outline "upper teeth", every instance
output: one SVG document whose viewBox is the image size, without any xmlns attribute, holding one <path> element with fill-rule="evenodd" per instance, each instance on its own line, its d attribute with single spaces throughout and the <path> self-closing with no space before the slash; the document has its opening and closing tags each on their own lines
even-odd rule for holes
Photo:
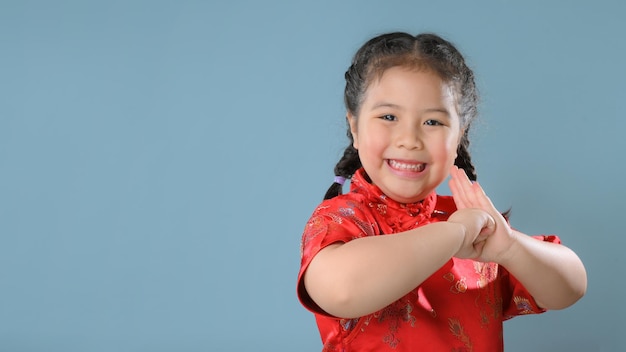
<svg viewBox="0 0 626 352">
<path fill-rule="evenodd" d="M 398 162 L 399 161 L 390 160 L 389 163 L 393 168 L 406 170 L 417 171 L 422 171 L 426 165 L 421 163 L 420 164 L 416 164 L 412 163 L 410 164 Z"/>
</svg>

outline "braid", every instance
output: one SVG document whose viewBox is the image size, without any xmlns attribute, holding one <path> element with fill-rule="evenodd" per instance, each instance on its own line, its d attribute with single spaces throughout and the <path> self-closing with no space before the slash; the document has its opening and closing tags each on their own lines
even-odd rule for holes
<svg viewBox="0 0 626 352">
<path fill-rule="evenodd" d="M 469 125 L 465 130 L 458 147 L 457 154 L 454 164 L 460 168 L 464 170 L 468 177 L 472 181 L 476 181 L 477 177 L 474 166 L 471 161 L 471 157 L 469 151 L 469 139 L 468 137 Z"/>
<path fill-rule="evenodd" d="M 360 159 L 358 155 L 358 152 L 353 146 L 351 142 L 347 148 L 344 151 L 343 155 L 336 165 L 334 170 L 335 176 L 339 176 L 348 179 L 350 179 L 355 172 L 361 167 L 361 163 Z M 330 199 L 341 194 L 342 194 L 342 183 L 334 182 L 329 188 L 325 194 L 324 199 Z M 348 135 L 351 137 L 351 134 Z"/>
</svg>

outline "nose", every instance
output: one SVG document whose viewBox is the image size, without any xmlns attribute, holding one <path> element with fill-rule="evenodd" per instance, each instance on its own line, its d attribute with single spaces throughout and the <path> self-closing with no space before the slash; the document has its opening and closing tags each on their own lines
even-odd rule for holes
<svg viewBox="0 0 626 352">
<path fill-rule="evenodd" d="M 398 128 L 395 139 L 397 147 L 406 149 L 410 150 L 417 149 L 421 149 L 423 146 L 423 142 L 419 127 L 409 126 L 403 125 L 405 126 L 398 126 Z"/>
</svg>

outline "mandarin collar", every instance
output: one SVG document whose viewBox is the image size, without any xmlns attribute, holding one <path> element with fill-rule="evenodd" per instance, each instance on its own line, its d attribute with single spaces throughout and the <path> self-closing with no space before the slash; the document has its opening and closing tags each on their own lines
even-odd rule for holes
<svg viewBox="0 0 626 352">
<path fill-rule="evenodd" d="M 356 192 L 362 194 L 368 198 L 370 207 L 378 207 L 383 206 L 386 210 L 384 215 L 388 215 L 404 217 L 409 217 L 400 221 L 402 223 L 409 222 L 414 224 L 420 222 L 426 218 L 430 217 L 434 212 L 437 201 L 437 196 L 435 191 L 431 192 L 426 198 L 418 202 L 412 203 L 400 203 L 388 197 L 375 185 L 370 182 L 365 170 L 361 168 L 352 176 L 350 188 L 352 192 Z M 391 212 L 393 214 L 386 214 Z"/>
</svg>

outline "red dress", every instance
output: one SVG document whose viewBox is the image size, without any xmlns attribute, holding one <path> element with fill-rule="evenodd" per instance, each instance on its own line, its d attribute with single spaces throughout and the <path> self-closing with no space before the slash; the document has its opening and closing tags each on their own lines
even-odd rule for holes
<svg viewBox="0 0 626 352">
<path fill-rule="evenodd" d="M 323 343 L 323 351 L 477 351 L 503 351 L 502 322 L 514 316 L 542 312 L 526 289 L 502 267 L 496 264 L 453 258 L 421 284 L 408 294 L 381 310 L 369 315 L 354 319 L 343 319 L 331 316 L 318 307 L 308 295 L 303 282 L 303 274 L 314 256 L 327 245 L 367 236 L 388 235 L 406 231 L 426 224 L 447 220 L 448 216 L 456 210 L 452 197 L 432 194 L 422 201 L 414 204 L 401 204 L 386 197 L 378 188 L 366 181 L 363 168 L 352 177 L 351 192 L 323 202 L 316 209 L 307 224 L 303 234 L 301 250 L 301 267 L 298 277 L 298 296 L 302 304 L 314 313 Z M 535 236 L 539 239 L 556 243 L 560 242 L 556 236 Z"/>
</svg>

